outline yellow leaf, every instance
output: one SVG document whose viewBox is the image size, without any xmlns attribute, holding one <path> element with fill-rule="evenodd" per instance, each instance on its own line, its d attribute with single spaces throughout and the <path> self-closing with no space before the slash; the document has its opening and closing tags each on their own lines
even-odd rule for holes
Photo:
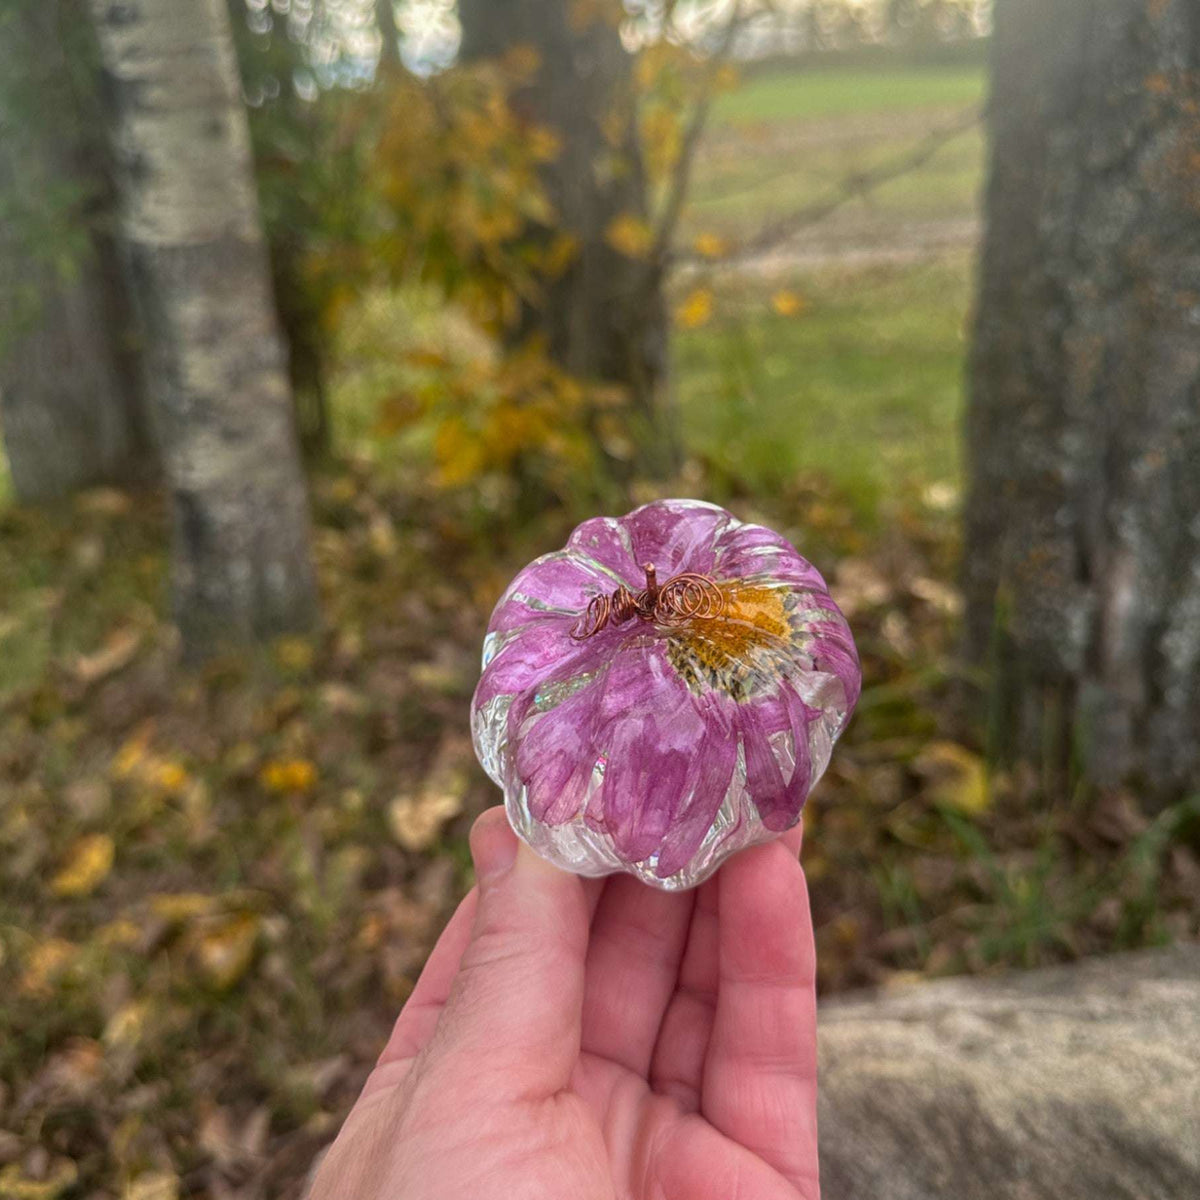
<svg viewBox="0 0 1200 1200">
<path fill-rule="evenodd" d="M 693 329 L 704 325 L 711 319 L 713 312 L 713 295 L 710 289 L 702 288 L 691 291 L 676 309 L 676 320 L 683 329 Z"/>
<path fill-rule="evenodd" d="M 793 316 L 802 313 L 808 306 L 807 302 L 803 297 L 792 291 L 784 289 L 775 292 L 771 297 L 771 306 L 775 313 L 781 316 Z"/>
<path fill-rule="evenodd" d="M 706 258 L 715 259 L 724 256 L 728 250 L 728 244 L 725 239 L 716 234 L 709 232 L 704 232 L 696 236 L 693 245 L 696 253 Z"/>
<path fill-rule="evenodd" d="M 314 763 L 304 759 L 288 759 L 286 760 L 272 760 L 265 765 L 260 773 L 260 781 L 268 790 L 279 793 L 306 792 L 312 788 L 316 780 L 317 772 Z"/>
<path fill-rule="evenodd" d="M 153 1171 L 140 1174 L 126 1186 L 121 1200 L 178 1200 L 180 1181 L 174 1173 L 163 1171 Z"/>
<path fill-rule="evenodd" d="M 117 778 L 125 778 L 135 773 L 140 767 L 147 755 L 149 738 L 148 732 L 142 731 L 132 737 L 122 746 L 113 762 L 112 771 Z"/>
<path fill-rule="evenodd" d="M 579 240 L 569 233 L 560 233 L 555 236 L 546 249 L 541 260 L 541 270 L 551 278 L 558 278 L 577 257 L 579 246 Z"/>
<path fill-rule="evenodd" d="M 185 768 L 177 762 L 170 760 L 161 760 L 154 763 L 148 774 L 149 781 L 163 792 L 173 795 L 180 795 L 188 785 L 190 778 Z"/>
<path fill-rule="evenodd" d="M 163 920 L 173 924 L 185 922 L 213 911 L 217 906 L 218 901 L 214 897 L 199 893 L 159 893 L 150 897 L 149 904 L 151 911 Z"/>
<path fill-rule="evenodd" d="M 131 920 L 124 917 L 120 917 L 99 927 L 96 934 L 96 942 L 103 947 L 117 947 L 126 948 L 134 946 L 141 940 L 142 934 L 141 928 Z"/>
<path fill-rule="evenodd" d="M 471 480 L 482 471 L 486 463 L 484 448 L 480 440 L 459 417 L 453 416 L 442 422 L 436 438 L 435 451 L 438 463 L 438 482 L 447 487 L 458 486 Z"/>
<path fill-rule="evenodd" d="M 562 140 L 557 131 L 545 126 L 533 126 L 525 132 L 525 148 L 533 160 L 537 162 L 551 162 L 559 156 L 562 146 Z"/>
<path fill-rule="evenodd" d="M 33 994 L 44 994 L 49 990 L 49 986 L 66 968 L 76 956 L 78 947 L 73 943 L 61 938 L 51 938 L 36 945 L 26 957 L 25 966 L 19 986 L 22 991 Z"/>
<path fill-rule="evenodd" d="M 144 1001 L 134 1001 L 125 1004 L 115 1012 L 106 1024 L 102 1037 L 105 1044 L 116 1048 L 133 1046 L 140 1040 L 151 1007 Z"/>
<path fill-rule="evenodd" d="M 0 1171 L 0 1196 L 5 1200 L 54 1200 L 75 1183 L 78 1172 L 75 1163 L 66 1159 L 60 1159 L 46 1178 L 38 1180 L 30 1179 L 17 1164 L 10 1164 Z"/>
<path fill-rule="evenodd" d="M 505 52 L 503 62 L 508 69 L 522 76 L 530 76 L 537 72 L 541 64 L 542 58 L 541 54 L 537 47 L 529 43 L 519 43 L 508 48 Z"/>
<path fill-rule="evenodd" d="M 281 637 L 275 644 L 275 655 L 280 665 L 286 669 L 294 671 L 305 671 L 313 664 L 314 648 L 311 640 L 298 636 Z"/>
<path fill-rule="evenodd" d="M 958 744 L 946 741 L 937 741 L 929 744 L 914 761 L 913 767 L 925 780 L 927 794 L 935 804 L 972 816 L 980 815 L 988 809 L 991 800 L 986 766 L 980 757 Z"/>
<path fill-rule="evenodd" d="M 631 213 L 623 213 L 614 218 L 608 225 L 605 232 L 606 241 L 618 252 L 630 258 L 644 258 L 653 246 L 653 233 L 649 225 L 643 218 Z"/>
<path fill-rule="evenodd" d="M 203 935 L 196 944 L 196 957 L 201 970 L 211 984 L 221 990 L 227 990 L 240 980 L 252 962 L 258 941 L 261 922 L 255 914 L 243 913 L 230 918 Z"/>
<path fill-rule="evenodd" d="M 109 873 L 114 861 L 115 847 L 112 838 L 105 834 L 90 834 L 78 839 L 69 850 L 64 865 L 51 882 L 51 889 L 57 896 L 68 897 L 81 896 L 91 893 Z"/>
</svg>

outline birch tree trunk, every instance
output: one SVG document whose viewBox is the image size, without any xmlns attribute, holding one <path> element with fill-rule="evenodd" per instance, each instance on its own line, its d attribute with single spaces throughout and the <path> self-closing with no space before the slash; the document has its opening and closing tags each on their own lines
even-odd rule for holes
<svg viewBox="0 0 1200 1200">
<path fill-rule="evenodd" d="M 632 61 L 607 13 L 597 10 L 590 20 L 575 21 L 572 5 L 556 0 L 459 0 L 463 60 L 497 57 L 516 46 L 533 46 L 542 61 L 534 84 L 513 99 L 519 111 L 538 124 L 559 133 L 561 152 L 545 169 L 543 180 L 562 229 L 577 240 L 577 256 L 559 278 L 547 284 L 539 303 L 526 305 L 523 332 L 544 334 L 551 357 L 572 374 L 625 387 L 661 451 L 644 465 L 654 471 L 670 468 L 676 456 L 672 430 L 662 410 L 668 331 L 661 270 L 617 251 L 605 238 L 610 223 L 621 214 L 647 217 L 646 181 L 633 121 Z M 612 128 L 625 128 L 624 142 L 613 145 Z"/>
<path fill-rule="evenodd" d="M 0 422 L 16 496 L 27 503 L 49 500 L 93 484 L 138 482 L 153 474 L 154 454 L 144 417 L 130 304 L 111 225 L 113 200 L 110 168 L 96 112 L 94 51 L 79 0 L 15 0 L 0 15 Z"/>
<path fill-rule="evenodd" d="M 123 231 L 131 253 L 137 299 L 147 336 L 153 409 L 174 511 L 173 594 L 175 612 L 189 655 L 203 655 L 218 642 L 259 638 L 310 625 L 316 613 L 306 490 L 297 447 L 284 350 L 269 290 L 269 272 L 255 194 L 249 140 L 224 0 L 90 0 L 105 66 L 112 79 L 113 122 L 119 160 Z"/>
<path fill-rule="evenodd" d="M 970 491 L 967 508 L 965 581 L 969 651 L 994 669 L 993 714 L 997 748 L 1008 756 L 1039 757 L 1061 772 L 1070 765 L 1101 786 L 1131 781 L 1160 802 L 1200 785 L 1200 7 L 1190 0 L 998 0 L 994 15 L 991 170 L 968 420 Z"/>
</svg>

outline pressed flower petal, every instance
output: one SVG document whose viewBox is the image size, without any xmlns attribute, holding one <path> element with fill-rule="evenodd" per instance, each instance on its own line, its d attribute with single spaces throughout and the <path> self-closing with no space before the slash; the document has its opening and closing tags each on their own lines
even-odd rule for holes
<svg viewBox="0 0 1200 1200">
<path fill-rule="evenodd" d="M 633 550 L 629 532 L 624 523 L 613 518 L 593 518 L 580 524 L 573 532 L 568 542 L 567 551 L 587 556 L 590 561 L 616 577 L 628 586 L 638 586 L 643 575 Z"/>
<path fill-rule="evenodd" d="M 692 770 L 686 785 L 687 800 L 677 812 L 672 826 L 664 838 L 654 873 L 661 879 L 674 875 L 685 868 L 705 839 L 730 788 L 738 758 L 738 742 L 731 715 L 715 711 L 722 707 L 733 708 L 729 702 L 724 706 L 715 703 L 708 711 L 707 735 L 694 756 Z"/>
<path fill-rule="evenodd" d="M 714 537 L 733 519 L 728 512 L 716 506 L 690 501 L 661 501 L 638 508 L 625 519 L 637 564 L 655 563 L 661 582 L 670 575 L 682 572 L 708 573 L 712 570 L 714 561 Z"/>
</svg>

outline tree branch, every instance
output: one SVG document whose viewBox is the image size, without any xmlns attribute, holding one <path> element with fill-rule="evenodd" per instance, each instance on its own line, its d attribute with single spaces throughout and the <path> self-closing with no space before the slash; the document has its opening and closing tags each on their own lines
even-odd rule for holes
<svg viewBox="0 0 1200 1200">
<path fill-rule="evenodd" d="M 867 197 L 886 184 L 923 167 L 941 148 L 977 125 L 983 118 L 983 108 L 972 107 L 946 125 L 930 132 L 909 152 L 870 170 L 852 172 L 839 183 L 826 198 L 803 207 L 768 224 L 748 240 L 735 247 L 717 263 L 693 253 L 676 251 L 671 257 L 671 265 L 683 265 L 703 261 L 716 266 L 734 263 L 763 254 L 789 240 L 804 228 L 819 223 L 853 199 Z"/>
<path fill-rule="evenodd" d="M 706 65 L 699 96 L 683 135 L 679 154 L 658 221 L 648 258 L 652 271 L 660 271 L 666 264 L 671 244 L 685 205 L 695 156 L 715 98 L 717 76 L 728 60 L 737 34 L 748 20 L 740 0 L 736 4 Z"/>
</svg>

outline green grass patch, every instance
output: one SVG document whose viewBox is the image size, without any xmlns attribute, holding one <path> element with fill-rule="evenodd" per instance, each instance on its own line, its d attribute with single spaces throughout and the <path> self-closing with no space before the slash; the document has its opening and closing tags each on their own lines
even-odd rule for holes
<svg viewBox="0 0 1200 1200">
<path fill-rule="evenodd" d="M 937 107 L 965 106 L 982 101 L 986 84 L 986 71 L 977 67 L 932 67 L 891 69 L 816 69 L 767 74 L 746 80 L 740 88 L 719 98 L 713 109 L 714 126 L 739 126 L 761 122 L 776 122 L 877 112 L 898 112 Z"/>
<path fill-rule="evenodd" d="M 981 69 L 932 67 L 921 69 L 818 70 L 760 77 L 721 98 L 696 166 L 685 222 L 684 240 L 703 230 L 716 233 L 737 242 L 780 216 L 829 199 L 849 177 L 893 164 L 959 113 L 982 101 L 985 79 Z M 843 207 L 825 227 L 852 243 L 863 226 L 877 230 L 891 222 L 967 218 L 977 213 L 984 160 L 984 139 L 980 125 L 948 140 L 927 163 Z"/>
<path fill-rule="evenodd" d="M 685 436 L 692 451 L 717 462 L 764 498 L 804 476 L 822 479 L 852 504 L 860 520 L 875 523 L 888 493 L 942 482 L 958 487 L 960 468 L 959 430 L 965 345 L 964 316 L 969 304 L 970 259 L 963 253 L 944 260 L 862 270 L 828 269 L 787 280 L 786 287 L 804 298 L 803 311 L 783 317 L 773 310 L 769 297 L 785 282 L 732 281 L 718 289 L 714 322 L 676 336 L 674 369 Z"/>
<path fill-rule="evenodd" d="M 685 223 L 690 234 L 706 230 L 736 241 L 751 235 L 778 217 L 830 199 L 851 175 L 887 167 L 908 153 L 923 135 L 919 130 L 909 130 L 897 141 L 882 132 L 771 154 L 759 148 L 700 160 Z M 824 227 L 853 238 L 855 227 L 871 226 L 874 230 L 887 223 L 971 217 L 977 210 L 983 166 L 983 138 L 981 129 L 975 127 L 947 142 L 921 168 L 901 175 L 863 197 L 848 202 Z"/>
</svg>

